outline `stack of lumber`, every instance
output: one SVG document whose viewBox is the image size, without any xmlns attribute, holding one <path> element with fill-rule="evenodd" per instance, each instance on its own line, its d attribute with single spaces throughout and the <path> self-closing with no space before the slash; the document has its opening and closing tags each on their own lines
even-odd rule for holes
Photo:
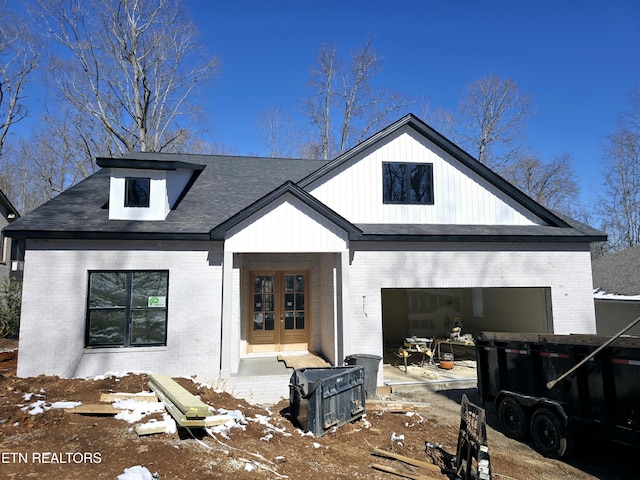
<svg viewBox="0 0 640 480">
<path fill-rule="evenodd" d="M 180 427 L 210 427 L 224 424 L 232 420 L 232 417 L 225 415 L 213 415 L 208 405 L 203 402 L 198 398 L 190 393 L 167 375 L 159 374 L 154 374 L 149 376 L 149 386 L 164 404 L 166 409 Z"/>
</svg>

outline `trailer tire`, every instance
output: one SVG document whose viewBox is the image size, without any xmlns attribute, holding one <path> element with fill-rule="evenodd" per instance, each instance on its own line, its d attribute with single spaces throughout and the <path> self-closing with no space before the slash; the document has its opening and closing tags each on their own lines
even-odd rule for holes
<svg viewBox="0 0 640 480">
<path fill-rule="evenodd" d="M 573 438 L 567 435 L 564 427 L 558 417 L 552 410 L 543 407 L 536 410 L 531 417 L 531 432 L 534 444 L 538 451 L 547 457 L 554 458 L 561 458 L 569 454 L 573 445 Z"/>
<path fill-rule="evenodd" d="M 502 429 L 507 436 L 517 440 L 521 440 L 527 437 L 528 429 L 528 420 L 524 408 L 518 400 L 511 396 L 507 395 L 500 400 L 498 407 L 498 416 Z"/>
</svg>

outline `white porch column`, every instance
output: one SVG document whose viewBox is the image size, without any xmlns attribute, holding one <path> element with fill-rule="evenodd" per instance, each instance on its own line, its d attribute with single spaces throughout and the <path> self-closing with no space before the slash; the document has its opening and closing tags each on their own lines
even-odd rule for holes
<svg viewBox="0 0 640 480">
<path fill-rule="evenodd" d="M 221 378 L 229 378 L 231 374 L 231 349 L 232 341 L 231 337 L 232 325 L 233 284 L 233 251 L 227 251 L 225 241 L 225 247 L 223 259 L 223 276 L 221 326 L 221 335 L 220 356 L 221 360 L 220 369 L 220 374 Z"/>
<path fill-rule="evenodd" d="M 351 310 L 350 305 L 350 287 L 349 276 L 350 254 L 350 250 L 340 251 L 340 270 L 341 292 L 341 308 L 340 315 L 342 320 L 341 327 L 337 331 L 338 337 L 338 356 L 337 360 L 338 364 L 342 364 L 346 355 L 353 353 L 351 345 L 351 327 L 350 314 Z"/>
</svg>

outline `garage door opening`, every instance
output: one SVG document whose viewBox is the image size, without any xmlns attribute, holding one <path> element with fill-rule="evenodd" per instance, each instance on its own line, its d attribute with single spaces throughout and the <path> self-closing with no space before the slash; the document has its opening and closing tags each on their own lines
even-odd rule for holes
<svg viewBox="0 0 640 480">
<path fill-rule="evenodd" d="M 448 338 L 456 322 L 462 322 L 462 334 L 471 334 L 474 338 L 482 331 L 492 331 L 549 333 L 553 332 L 550 288 L 540 287 L 503 287 L 499 288 L 449 288 L 427 289 L 382 289 L 383 334 L 385 347 L 398 347 L 406 337 Z"/>
</svg>

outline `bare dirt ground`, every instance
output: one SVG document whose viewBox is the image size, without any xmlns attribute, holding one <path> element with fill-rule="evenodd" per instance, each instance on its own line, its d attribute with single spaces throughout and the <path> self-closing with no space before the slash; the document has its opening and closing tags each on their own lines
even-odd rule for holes
<svg viewBox="0 0 640 480">
<path fill-rule="evenodd" d="M 139 437 L 132 429 L 132 424 L 107 416 L 84 416 L 53 408 L 33 415 L 24 407 L 43 399 L 46 405 L 61 401 L 98 402 L 101 393 L 149 391 L 147 375 L 130 375 L 99 380 L 65 379 L 43 376 L 24 379 L 15 377 L 16 357 L 13 353 L 0 353 L 0 477 L 10 479 L 36 478 L 59 479 L 113 479 L 132 466 L 142 465 L 162 479 L 237 478 L 341 479 L 346 478 L 386 479 L 401 478 L 370 468 L 373 463 L 388 465 L 408 474 L 417 474 L 419 470 L 396 461 L 372 456 L 375 447 L 427 462 L 432 461 L 425 452 L 425 442 L 440 444 L 446 452 L 455 453 L 460 419 L 460 400 L 465 393 L 474 404 L 478 402 L 476 389 L 411 392 L 402 395 L 393 394 L 368 403 L 364 418 L 342 426 L 319 438 L 303 434 L 288 416 L 289 400 L 266 409 L 196 384 L 187 379 L 175 379 L 185 388 L 213 407 L 241 411 L 246 419 L 241 427 L 230 429 L 227 434 L 211 436 L 203 431 L 179 431 L 171 435 L 161 434 Z M 497 424 L 493 411 L 489 408 L 487 434 L 493 477 L 522 480 L 595 479 L 621 480 L 640 477 L 635 460 L 638 451 L 592 439 L 582 439 L 574 456 L 565 462 L 544 458 L 527 445 L 507 438 L 496 430 Z"/>
</svg>

